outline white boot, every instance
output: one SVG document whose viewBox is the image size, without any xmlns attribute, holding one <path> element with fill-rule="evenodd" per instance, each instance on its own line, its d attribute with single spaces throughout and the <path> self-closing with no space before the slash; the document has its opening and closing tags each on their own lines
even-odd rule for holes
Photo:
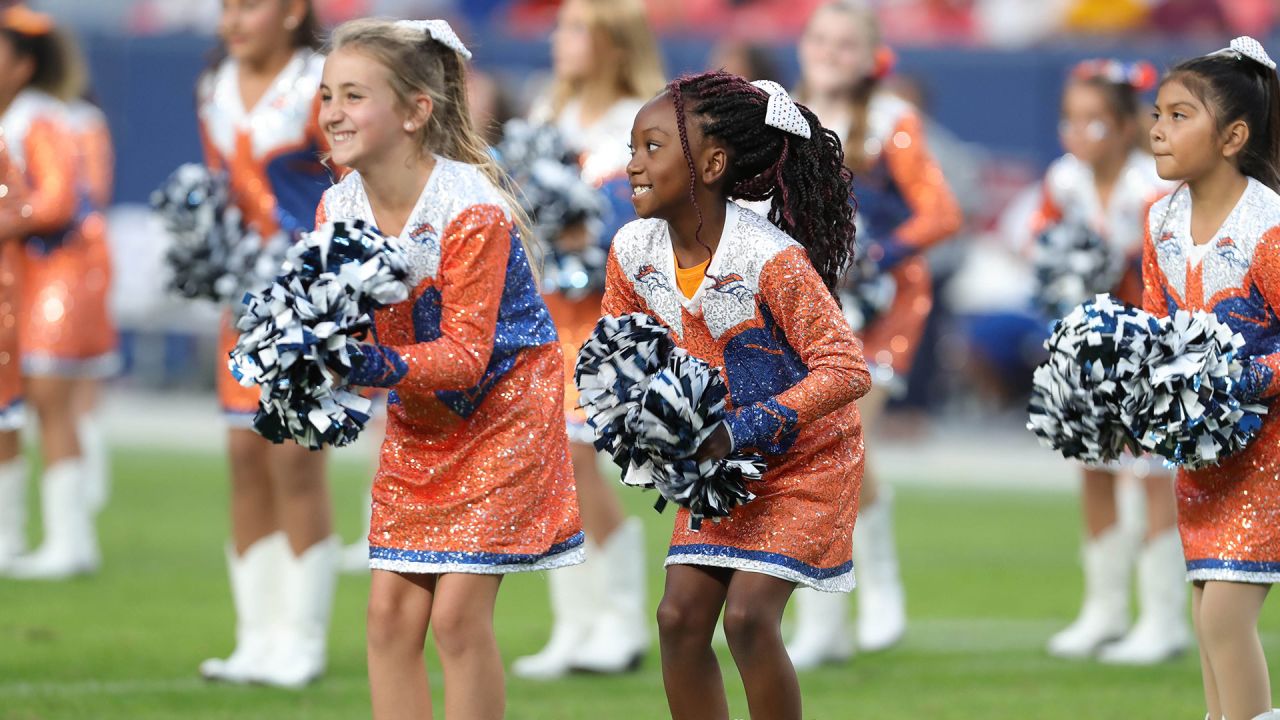
<svg viewBox="0 0 1280 720">
<path fill-rule="evenodd" d="M 243 555 L 237 556 L 229 544 L 226 551 L 232 595 L 236 616 L 236 647 L 227 659 L 216 658 L 203 661 L 199 669 L 202 676 L 210 680 L 238 683 L 248 683 L 258 676 L 267 662 L 273 645 L 286 558 L 289 552 L 283 533 L 277 532 L 263 538 L 246 549 Z"/>
<path fill-rule="evenodd" d="M 371 489 L 364 496 L 364 520 L 363 527 L 364 531 L 360 539 L 344 547 L 341 552 L 340 567 L 342 572 L 352 574 L 368 574 L 370 570 L 368 536 L 370 532 L 372 507 Z"/>
<path fill-rule="evenodd" d="M 1257 715 L 1253 720 L 1280 720 L 1280 709 L 1272 709 L 1274 710 Z"/>
<path fill-rule="evenodd" d="M 1180 538 L 1177 529 L 1169 529 L 1147 543 L 1141 551 L 1138 561 L 1138 596 L 1141 607 L 1138 621 L 1120 642 L 1103 647 L 1098 656 L 1103 663 L 1135 665 L 1151 665 L 1173 658 L 1187 649 L 1191 641 L 1191 634 L 1186 617 L 1187 589 L 1185 578 L 1185 562 Z"/>
<path fill-rule="evenodd" d="M 327 662 L 327 640 L 335 590 L 341 543 L 336 535 L 314 544 L 295 558 L 286 546 L 286 568 L 280 589 L 282 615 L 277 624 L 276 644 L 261 674 L 253 679 L 271 686 L 298 689 L 316 680 L 324 674 Z"/>
<path fill-rule="evenodd" d="M 551 680 L 562 676 L 570 671 L 573 658 L 590 634 L 600 606 L 600 589 L 596 583 L 594 568 L 603 561 L 600 549 L 588 542 L 585 563 L 551 570 L 548 574 L 552 620 L 551 636 L 546 645 L 536 654 L 517 658 L 512 665 L 512 672 L 518 677 L 537 680 Z"/>
<path fill-rule="evenodd" d="M 10 577 L 21 579 L 38 579 L 55 580 L 96 571 L 101 563 L 92 513 L 87 504 L 83 464 L 79 457 L 61 461 L 47 468 L 42 479 L 41 492 L 42 515 L 44 526 L 44 539 L 40 547 L 31 554 L 14 559 L 5 572 Z"/>
<path fill-rule="evenodd" d="M 871 652 L 888 649 L 900 641 L 906 629 L 905 598 L 901 580 L 892 521 L 893 497 L 891 489 L 884 485 L 876 502 L 860 508 L 854 531 L 853 553 L 858 582 L 856 591 L 858 608 L 857 627 L 858 648 Z"/>
<path fill-rule="evenodd" d="M 1048 653 L 1058 657 L 1078 659 L 1093 655 L 1100 646 L 1123 636 L 1129 624 L 1129 590 L 1135 543 L 1129 534 L 1115 524 L 1095 539 L 1086 541 L 1083 550 L 1083 562 L 1085 593 L 1080 615 L 1071 625 L 1051 638 L 1048 644 Z"/>
<path fill-rule="evenodd" d="M 95 514 L 101 511 L 109 499 L 111 483 L 109 453 L 101 426 L 96 416 L 91 412 L 80 417 L 77 423 L 77 435 L 81 448 L 85 475 L 86 501 L 90 510 Z"/>
<path fill-rule="evenodd" d="M 0 464 L 0 571 L 26 551 L 26 488 L 27 484 L 26 463 L 21 456 Z"/>
<path fill-rule="evenodd" d="M 647 609 L 643 522 L 637 517 L 627 517 L 599 548 L 601 562 L 594 567 L 601 592 L 601 608 L 587 640 L 573 657 L 572 666 L 575 670 L 611 674 L 636 670 L 650 644 L 650 624 Z"/>
<path fill-rule="evenodd" d="M 846 662 L 855 654 L 855 643 L 848 619 L 848 594 L 822 592 L 807 588 L 799 588 L 793 595 L 796 611 L 795 635 L 785 647 L 796 670 L 804 670 L 814 668 L 824 664 Z"/>
</svg>

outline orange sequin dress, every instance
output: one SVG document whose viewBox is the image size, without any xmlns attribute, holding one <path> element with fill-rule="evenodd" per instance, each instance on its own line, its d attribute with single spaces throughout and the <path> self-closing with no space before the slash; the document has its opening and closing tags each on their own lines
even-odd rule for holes
<svg viewBox="0 0 1280 720">
<path fill-rule="evenodd" d="M 1143 233 L 1148 211 L 1155 201 L 1173 190 L 1175 184 L 1161 179 L 1156 171 L 1154 157 L 1135 149 L 1127 158 L 1104 208 L 1091 168 L 1070 154 L 1060 157 L 1050 165 L 1043 180 L 1041 205 L 1033 220 L 1034 235 L 1038 235 L 1051 226 L 1064 222 L 1086 225 L 1101 237 L 1122 259 L 1124 270 L 1111 294 L 1130 304 L 1141 304 L 1142 290 L 1141 267 Z"/>
<path fill-rule="evenodd" d="M 688 510 L 679 509 L 666 564 L 716 566 L 767 574 L 824 591 L 850 591 L 854 585 L 851 541 L 863 468 L 863 436 L 856 401 L 872 386 L 861 346 L 800 245 L 759 215 L 729 202 L 723 233 L 703 280 L 691 299 L 681 294 L 667 223 L 654 219 L 633 221 L 618 233 L 611 248 L 603 310 L 609 315 L 645 312 L 666 326 L 679 346 L 721 370 L 730 394 L 728 425 L 736 447 L 764 452 L 769 467 L 762 479 L 748 487 L 757 497 L 718 522 L 704 522 L 698 532 L 688 529 Z"/>
<path fill-rule="evenodd" d="M 327 147 L 317 121 L 319 103 L 318 90 L 324 58 L 307 49 L 299 49 L 253 108 L 245 109 L 240 91 L 237 61 L 229 58 L 205 75 L 198 86 L 198 117 L 206 164 L 213 170 L 227 172 L 233 195 L 247 222 L 264 238 L 280 230 L 292 233 L 308 231 L 321 195 L 332 183 L 331 174 L 318 157 Z M 249 429 L 258 406 L 259 394 L 257 387 L 241 387 L 223 363 L 218 364 L 216 380 L 219 399 L 229 425 Z M 219 330 L 220 357 L 224 357 L 235 345 L 239 335 L 227 314 Z"/>
<path fill-rule="evenodd" d="M 439 157 L 402 234 L 410 271 L 410 299 L 376 313 L 376 333 L 351 381 L 357 385 L 389 388 L 387 431 L 373 485 L 369 561 L 373 569 L 430 574 L 458 572 L 492 574 L 549 569 L 582 562 L 585 551 L 563 417 L 562 353 L 553 327 L 502 195 L 479 168 Z M 353 172 L 324 194 L 316 220 L 352 218 L 375 222 L 360 174 Z"/>
<path fill-rule="evenodd" d="M 1195 246 L 1190 233 L 1191 205 L 1190 190 L 1185 186 L 1152 205 L 1144 247 L 1144 309 L 1164 317 L 1180 309 L 1210 311 L 1245 339 L 1244 353 L 1261 376 L 1261 400 L 1270 406 L 1258 435 L 1246 449 L 1209 468 L 1177 472 L 1178 523 L 1190 581 L 1280 582 L 1280 409 L 1274 401 L 1280 391 L 1280 264 L 1280 195 L 1250 177 L 1246 191 L 1214 237 L 1205 245 Z"/>
<path fill-rule="evenodd" d="M 23 261 L 21 238 L 0 238 L 0 432 L 17 430 L 23 423 L 22 384 L 18 326 L 21 295 L 21 273 Z M 0 132 L 0 216 L 7 216 L 20 210 L 21 204 L 25 202 L 25 192 L 18 169 L 10 162 L 7 147 Z"/>
<path fill-rule="evenodd" d="M 554 121 L 571 148 L 579 154 L 584 181 L 598 188 L 625 177 L 625 168 L 629 160 L 628 141 L 634 117 L 645 102 L 635 98 L 626 98 L 616 102 L 598 119 L 590 125 L 580 123 L 580 102 L 570 102 Z M 592 443 L 594 439 L 583 412 L 578 406 L 578 392 L 574 379 L 577 352 L 592 332 L 601 314 L 602 292 L 590 293 L 583 297 L 572 299 L 558 292 L 544 293 L 544 298 L 560 338 L 564 355 L 565 415 L 571 437 L 576 442 Z M 533 120 L 543 122 L 552 121 L 549 107 L 540 107 L 533 114 Z"/>
<path fill-rule="evenodd" d="M 901 387 L 915 357 L 932 304 L 931 276 L 923 252 L 958 231 L 962 221 L 961 210 L 941 171 L 927 147 L 922 121 L 911 105 L 895 97 L 881 93 L 873 95 L 868 107 L 865 150 L 869 163 L 867 171 L 855 174 L 854 193 L 858 203 L 858 232 L 871 240 L 867 252 L 890 270 L 897 286 L 892 305 L 862 332 L 866 355 L 875 383 Z"/>
<path fill-rule="evenodd" d="M 23 373 L 36 376 L 101 377 L 114 373 L 119 367 L 116 332 L 107 305 L 109 276 L 97 262 L 105 248 L 105 221 L 92 205 L 78 144 L 65 104 L 43 93 L 30 89 L 20 92 L 0 120 L 9 141 L 10 160 L 21 169 L 28 191 L 24 212 L 31 233 L 25 242 L 22 309 L 19 326 Z"/>
</svg>

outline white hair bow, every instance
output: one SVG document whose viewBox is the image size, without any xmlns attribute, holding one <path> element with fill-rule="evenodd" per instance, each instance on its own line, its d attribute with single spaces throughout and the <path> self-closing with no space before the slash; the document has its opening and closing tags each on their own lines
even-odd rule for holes
<svg viewBox="0 0 1280 720">
<path fill-rule="evenodd" d="M 398 27 L 404 27 L 428 35 L 435 40 L 455 51 L 465 59 L 470 60 L 473 54 L 468 50 L 447 21 L 440 19 L 431 20 L 401 20 L 394 23 Z"/>
<path fill-rule="evenodd" d="M 811 128 L 795 103 L 784 88 L 776 82 L 768 80 L 758 80 L 750 84 L 766 92 L 769 96 L 766 112 L 765 123 L 770 126 L 807 139 L 811 137 Z"/>
<path fill-rule="evenodd" d="M 1247 58 L 1259 63 L 1272 70 L 1276 70 L 1277 66 L 1276 62 L 1272 60 L 1261 44 L 1253 38 L 1248 36 L 1243 36 L 1233 39 L 1228 47 L 1210 54 L 1215 56 L 1219 55 L 1232 54 L 1239 58 Z"/>
</svg>

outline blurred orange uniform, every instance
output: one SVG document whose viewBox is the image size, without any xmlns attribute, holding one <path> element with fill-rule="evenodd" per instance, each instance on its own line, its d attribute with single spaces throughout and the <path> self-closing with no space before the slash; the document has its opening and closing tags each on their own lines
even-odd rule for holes
<svg viewBox="0 0 1280 720">
<path fill-rule="evenodd" d="M 728 202 L 722 238 L 693 297 L 682 294 L 667 223 L 653 219 L 633 221 L 617 233 L 609 257 L 603 311 L 611 316 L 645 312 L 668 328 L 676 344 L 719 370 L 731 396 L 727 422 L 735 448 L 764 452 L 769 466 L 762 479 L 748 486 L 756 498 L 733 510 L 728 518 L 690 530 L 688 510 L 679 510 L 666 563 L 711 566 L 763 573 L 825 591 L 846 592 L 854 587 L 852 540 L 862 476 L 864 448 L 860 415 L 854 401 L 869 392 L 871 381 L 859 342 L 801 246 L 758 214 Z"/>
<path fill-rule="evenodd" d="M 117 337 L 108 306 L 109 274 L 99 262 L 105 249 L 105 220 L 93 209 L 83 177 L 82 159 L 66 105 L 39 91 L 26 88 L 14 100 L 0 120 L 9 142 L 10 159 L 21 171 L 28 190 L 23 212 L 26 229 L 22 309 L 19 326 L 23 373 L 31 376 L 104 377 L 118 369 Z"/>
<path fill-rule="evenodd" d="M 923 124 L 915 109 L 904 100 L 879 92 L 869 101 L 863 150 L 868 160 L 867 169 L 855 175 L 854 190 L 858 205 L 858 233 L 869 238 L 867 253 L 891 273 L 897 287 L 892 305 L 862 331 L 867 360 L 876 383 L 901 384 L 912 364 L 932 305 L 931 276 L 923 252 L 958 231 L 962 221 L 961 210 L 938 165 L 927 148 Z"/>
<path fill-rule="evenodd" d="M 253 108 L 245 108 L 241 97 L 236 60 L 227 58 L 204 75 L 198 87 L 198 117 L 206 163 L 212 170 L 227 172 L 232 194 L 247 223 L 264 239 L 279 231 L 295 234 L 311 230 L 311 219 L 324 191 L 332 184 L 331 174 L 321 161 L 320 154 L 328 149 L 317 121 L 319 101 L 318 90 L 324 58 L 306 48 L 299 49 Z M 258 407 L 259 392 L 256 387 L 241 388 L 223 363 L 218 363 L 216 382 L 221 405 L 231 425 L 248 428 Z M 227 316 L 221 326 L 219 339 L 220 357 L 225 357 L 236 344 L 239 334 Z"/>
<path fill-rule="evenodd" d="M 369 556 L 372 569 L 429 574 L 458 572 L 492 574 L 549 569 L 582 562 L 584 547 L 564 422 L 561 348 L 504 199 L 490 180 L 475 166 L 439 157 L 402 234 L 411 290 L 409 299 L 377 312 L 374 344 L 366 345 L 350 381 L 357 386 L 389 388 L 387 430 L 373 487 Z M 375 223 L 360 175 L 354 172 L 324 194 L 315 222 L 352 218 Z"/>
<path fill-rule="evenodd" d="M 23 261 L 21 238 L 0 238 L 0 432 L 16 430 L 21 426 L 23 416 L 21 367 L 19 345 L 19 310 L 21 298 L 20 280 Z M 21 175 L 10 161 L 4 136 L 0 133 L 0 218 L 13 218 L 19 211 L 26 198 Z"/>
</svg>

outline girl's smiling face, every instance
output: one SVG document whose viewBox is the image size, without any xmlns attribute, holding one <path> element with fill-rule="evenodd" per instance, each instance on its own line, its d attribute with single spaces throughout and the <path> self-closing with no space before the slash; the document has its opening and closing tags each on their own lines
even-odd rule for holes
<svg viewBox="0 0 1280 720">
<path fill-rule="evenodd" d="M 634 119 L 630 143 L 631 159 L 626 168 L 632 191 L 632 203 L 639 217 L 669 219 L 681 209 L 690 205 L 690 169 L 683 152 L 677 124 L 674 103 L 669 92 L 663 92 L 643 106 Z M 701 137 L 695 123 L 685 123 L 691 153 L 697 158 Z"/>
<path fill-rule="evenodd" d="M 377 61 L 353 48 L 342 48 L 331 53 L 325 62 L 320 88 L 321 102 L 318 121 L 330 145 L 330 157 L 335 163 L 359 170 L 371 163 L 398 153 L 412 153 L 412 132 L 406 129 L 405 123 L 410 121 L 390 84 L 389 70 Z"/>
<path fill-rule="evenodd" d="M 1215 119 L 1205 104 L 1180 81 L 1172 79 L 1165 82 L 1159 89 L 1153 114 L 1154 124 L 1150 130 L 1151 149 L 1156 161 L 1157 172 L 1164 180 L 1193 180 L 1208 174 L 1224 157 L 1222 139 Z"/>
<path fill-rule="evenodd" d="M 871 31 L 854 14 L 829 6 L 825 6 L 814 13 L 803 33 L 797 47 L 803 82 L 806 91 L 818 95 L 830 95 L 848 92 L 873 72 L 875 50 L 870 35 Z"/>
</svg>

